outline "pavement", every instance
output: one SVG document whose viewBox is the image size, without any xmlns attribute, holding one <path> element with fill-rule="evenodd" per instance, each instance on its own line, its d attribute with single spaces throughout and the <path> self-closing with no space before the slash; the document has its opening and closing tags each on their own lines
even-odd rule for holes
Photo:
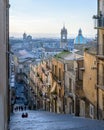
<svg viewBox="0 0 104 130">
<path fill-rule="evenodd" d="M 11 116 L 10 126 L 10 130 L 104 130 L 104 121 L 101 121 L 89 119 L 78 117 L 73 116 L 68 114 L 64 115 L 65 114 L 57 114 L 44 111 L 35 111 L 25 110 L 27 111 L 23 111 L 28 113 L 28 118 L 22 118 L 21 116 L 23 112 L 17 111 L 19 112 L 14 112 Z"/>
<path fill-rule="evenodd" d="M 10 130 L 104 130 L 104 121 L 101 120 L 101 121 L 89 119 L 80 117 L 76 117 L 72 115 L 66 114 L 58 114 L 44 111 L 26 110 L 22 111 L 16 110 L 18 111 L 14 111 L 12 115 L 11 113 L 10 124 Z M 23 97 L 23 84 L 17 84 L 17 95 L 20 95 L 18 96 Z M 22 118 L 22 113 L 26 113 L 27 112 L 28 114 L 28 118 Z M 20 100 L 18 100 L 16 105 L 14 106 L 23 105 L 23 102 L 21 105 L 21 97 Z"/>
<path fill-rule="evenodd" d="M 17 83 L 16 81 L 16 95 L 18 99 L 16 99 L 16 104 L 25 104 L 23 103 L 27 100 L 26 99 L 24 95 L 24 84 L 22 83 Z"/>
</svg>

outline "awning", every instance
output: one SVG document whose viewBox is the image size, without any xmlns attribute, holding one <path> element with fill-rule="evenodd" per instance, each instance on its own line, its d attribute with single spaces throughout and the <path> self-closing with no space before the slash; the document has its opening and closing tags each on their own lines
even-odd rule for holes
<svg viewBox="0 0 104 130">
<path fill-rule="evenodd" d="M 56 88 L 56 82 L 54 82 L 53 85 L 53 87 L 52 87 L 50 92 L 53 93 L 55 92 Z"/>
</svg>

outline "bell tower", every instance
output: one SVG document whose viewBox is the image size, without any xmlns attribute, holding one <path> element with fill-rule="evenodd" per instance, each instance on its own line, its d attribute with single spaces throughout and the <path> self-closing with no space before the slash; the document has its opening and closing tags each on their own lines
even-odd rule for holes
<svg viewBox="0 0 104 130">
<path fill-rule="evenodd" d="M 67 29 L 65 28 L 65 24 L 61 30 L 61 37 L 60 48 L 64 48 L 63 49 L 67 48 Z"/>
</svg>

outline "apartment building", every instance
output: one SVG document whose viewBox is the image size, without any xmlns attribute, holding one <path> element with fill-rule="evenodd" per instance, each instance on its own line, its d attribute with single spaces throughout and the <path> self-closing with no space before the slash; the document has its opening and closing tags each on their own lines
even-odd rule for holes
<svg viewBox="0 0 104 130">
<path fill-rule="evenodd" d="M 97 41 L 98 39 L 97 43 L 98 41 L 97 46 L 98 46 L 97 49 L 97 83 L 96 88 L 97 86 L 96 90 L 97 88 L 97 118 L 100 119 L 104 119 L 104 0 L 98 0 L 97 3 L 98 7 L 97 5 L 98 9 L 97 7 L 97 15 L 94 15 L 93 17 L 95 21 L 95 26 L 94 26 L 98 33 L 98 37 Z"/>
<path fill-rule="evenodd" d="M 52 61 L 52 87 L 50 91 L 51 100 L 50 105 L 51 103 L 51 111 L 54 112 L 59 113 L 63 113 L 65 111 L 64 108 L 64 63 L 60 60 L 57 58 L 53 58 Z"/>
<path fill-rule="evenodd" d="M 82 71 L 79 70 L 79 68 L 81 68 L 83 64 L 83 56 L 76 54 L 70 53 L 69 55 L 64 58 L 65 68 L 65 79 L 64 83 L 65 81 L 64 88 L 65 92 L 64 93 L 65 97 L 64 95 L 65 105 L 65 113 L 69 114 L 73 114 L 79 116 L 79 101 L 78 103 L 79 99 L 78 101 L 79 95 L 78 91 L 79 93 L 79 91 L 82 87 Z"/>
<path fill-rule="evenodd" d="M 8 62 L 9 64 L 8 59 L 9 55 L 8 51 L 9 49 L 8 45 L 9 39 L 9 0 L 0 0 L 0 130 L 7 130 L 8 128 L 9 113 L 9 109 L 8 105 L 9 107 L 8 100 L 9 102 L 9 98 L 8 94 L 9 95 L 8 91 L 9 87 L 8 76 L 9 75 L 8 70 Z"/>
<path fill-rule="evenodd" d="M 97 114 L 96 112 L 97 104 L 97 93 L 96 89 L 97 77 L 97 64 L 96 55 L 94 54 L 91 53 L 93 52 L 85 51 L 84 54 L 84 60 L 83 67 L 85 68 L 82 68 L 83 74 L 83 87 L 82 96 L 80 95 L 79 94 L 80 98 L 80 114 L 78 115 L 85 117 L 92 118 L 92 119 L 96 118 Z"/>
<path fill-rule="evenodd" d="M 50 111 L 51 108 L 50 103 L 50 91 L 52 84 L 52 79 L 51 68 L 50 70 L 51 66 L 51 62 L 50 64 L 51 61 L 48 59 L 49 60 L 45 60 L 41 62 L 35 62 L 31 64 L 30 69 L 30 81 L 29 85 L 30 89 L 31 90 L 29 96 L 30 94 L 30 101 L 29 99 L 30 105 L 32 108 L 33 109 L 41 109 L 45 110 Z M 34 102 L 34 106 L 33 104 L 31 100 L 31 98 Z"/>
<path fill-rule="evenodd" d="M 67 113 L 76 115 L 77 111 L 76 100 L 76 83 L 79 71 L 77 71 L 78 67 L 78 60 L 83 57 L 82 56 L 74 53 L 71 53 L 67 51 L 63 51 L 62 53 L 56 55 L 52 60 L 52 74 L 53 84 L 53 88 L 51 92 L 51 97 L 53 101 L 53 105 L 52 106 L 57 109 L 52 109 L 55 111 L 53 112 L 62 113 Z"/>
</svg>

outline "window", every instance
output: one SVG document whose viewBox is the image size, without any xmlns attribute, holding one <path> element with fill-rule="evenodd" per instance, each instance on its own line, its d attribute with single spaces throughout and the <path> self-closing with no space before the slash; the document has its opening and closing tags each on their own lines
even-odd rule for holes
<svg viewBox="0 0 104 130">
<path fill-rule="evenodd" d="M 94 118 L 94 107 L 91 103 L 90 106 L 90 117 Z"/>
<path fill-rule="evenodd" d="M 64 72 L 63 71 L 63 81 L 65 76 Z"/>
<path fill-rule="evenodd" d="M 65 97 L 64 102 L 64 104 L 67 105 L 67 99 Z"/>
<path fill-rule="evenodd" d="M 56 75 L 57 68 L 56 64 L 55 67 L 55 73 Z"/>
<path fill-rule="evenodd" d="M 103 35 L 103 41 L 102 45 L 103 43 L 102 48 L 102 53 L 104 56 L 104 33 Z"/>
<path fill-rule="evenodd" d="M 61 89 L 59 89 L 59 97 L 61 97 Z"/>
<path fill-rule="evenodd" d="M 103 87 L 104 85 L 104 64 L 102 67 L 102 75 Z"/>
<path fill-rule="evenodd" d="M 54 73 L 54 65 L 52 65 L 52 70 Z"/>
<path fill-rule="evenodd" d="M 80 103 L 80 109 L 81 107 L 80 111 L 80 115 L 84 117 L 85 117 L 85 103 L 82 99 Z"/>
<path fill-rule="evenodd" d="M 102 100 L 103 112 L 104 110 L 104 94 Z"/>
<path fill-rule="evenodd" d="M 55 64 L 55 75 L 57 75 L 57 66 Z"/>
<path fill-rule="evenodd" d="M 69 92 L 73 91 L 71 89 L 72 84 L 72 80 L 73 79 L 69 78 Z"/>
<path fill-rule="evenodd" d="M 61 82 L 61 69 L 59 67 L 59 79 Z"/>
<path fill-rule="evenodd" d="M 20 67 L 20 73 L 22 73 L 22 69 Z"/>
</svg>

